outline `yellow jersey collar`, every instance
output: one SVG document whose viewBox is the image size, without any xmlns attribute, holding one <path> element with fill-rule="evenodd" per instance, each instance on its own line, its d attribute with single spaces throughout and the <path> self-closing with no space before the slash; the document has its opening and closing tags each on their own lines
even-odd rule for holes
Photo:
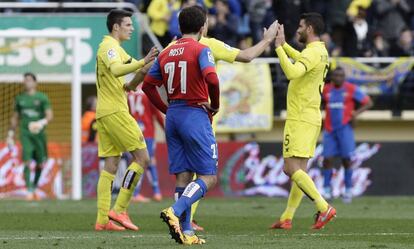
<svg viewBox="0 0 414 249">
<path fill-rule="evenodd" d="M 113 43 L 115 43 L 119 45 L 120 45 L 120 42 L 114 38 L 110 35 L 105 35 L 104 38 L 104 40 L 107 40 Z"/>
<path fill-rule="evenodd" d="M 324 42 L 320 41 L 315 41 L 313 42 L 312 42 L 306 45 L 306 49 L 307 48 L 319 46 L 324 46 Z"/>
</svg>

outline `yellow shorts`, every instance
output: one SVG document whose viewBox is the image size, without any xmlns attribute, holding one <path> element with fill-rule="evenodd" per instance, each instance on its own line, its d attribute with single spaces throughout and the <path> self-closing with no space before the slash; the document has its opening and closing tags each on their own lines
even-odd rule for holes
<svg viewBox="0 0 414 249">
<path fill-rule="evenodd" d="M 99 157 L 103 157 L 120 156 L 122 152 L 133 151 L 137 149 L 145 149 L 146 145 L 145 140 L 139 127 L 137 123 L 131 115 L 127 112 L 119 112 L 117 113 L 111 114 L 98 119 L 97 122 L 97 130 L 99 135 L 98 144 L 98 151 Z"/>
<path fill-rule="evenodd" d="M 314 156 L 315 149 L 318 138 L 320 133 L 321 127 L 319 126 L 304 122 L 297 121 L 291 120 L 286 120 L 284 131 L 283 154 L 283 158 L 295 157 L 310 158 Z"/>
</svg>

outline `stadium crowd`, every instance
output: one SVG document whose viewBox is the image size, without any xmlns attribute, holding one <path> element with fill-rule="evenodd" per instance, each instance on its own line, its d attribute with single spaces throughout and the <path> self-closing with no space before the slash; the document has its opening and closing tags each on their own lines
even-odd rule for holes
<svg viewBox="0 0 414 249">
<path fill-rule="evenodd" d="M 178 27 L 178 13 L 183 7 L 197 3 L 202 5 L 209 9 L 209 35 L 225 42 L 231 46 L 243 49 L 250 45 L 255 44 L 262 38 L 263 27 L 267 27 L 277 18 L 285 27 L 287 41 L 295 45 L 294 39 L 296 28 L 301 13 L 308 12 L 316 12 L 321 13 L 326 24 L 326 32 L 322 37 L 326 43 L 330 56 L 363 57 L 385 57 L 414 56 L 414 41 L 413 37 L 414 23 L 414 1 L 406 0 L 306 0 L 175 0 L 112 0 L 112 2 L 130 2 L 137 6 L 142 12 L 147 13 L 151 23 L 151 28 L 160 41 L 162 45 L 166 45 L 172 38 L 180 35 Z M 15 2 L 60 2 L 58 1 L 34 0 L 19 0 Z M 109 2 L 100 0 L 70 0 L 74 2 Z M 264 56 L 274 55 L 270 49 Z"/>
</svg>

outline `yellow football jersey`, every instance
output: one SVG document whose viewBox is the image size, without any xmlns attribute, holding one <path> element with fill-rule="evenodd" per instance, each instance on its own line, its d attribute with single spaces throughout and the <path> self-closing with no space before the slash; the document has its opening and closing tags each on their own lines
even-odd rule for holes
<svg viewBox="0 0 414 249">
<path fill-rule="evenodd" d="M 232 47 L 221 41 L 214 38 L 210 38 L 202 37 L 199 41 L 200 43 L 209 47 L 212 52 L 216 62 L 221 60 L 226 62 L 233 63 L 235 60 L 240 51 L 239 49 L 235 48 Z"/>
<path fill-rule="evenodd" d="M 127 54 L 118 41 L 107 34 L 103 39 L 98 48 L 96 60 L 96 71 L 97 103 L 96 117 L 97 119 L 110 114 L 122 111 L 129 111 L 127 103 L 126 93 L 123 88 L 125 81 L 124 75 L 133 72 L 143 65 Z M 116 77 L 109 67 L 117 62 L 122 65 L 129 64 L 128 70 L 124 70 L 120 76 Z"/>
<path fill-rule="evenodd" d="M 281 66 L 287 77 L 290 80 L 287 95 L 287 119 L 290 120 L 302 121 L 321 126 L 321 111 L 320 113 L 321 96 L 324 85 L 324 80 L 329 68 L 328 53 L 323 42 L 316 41 L 308 44 L 302 52 L 295 50 L 286 43 L 282 46 L 277 48 L 276 51 L 279 57 Z M 296 62 L 293 64 L 288 60 L 287 55 L 288 55 Z"/>
</svg>

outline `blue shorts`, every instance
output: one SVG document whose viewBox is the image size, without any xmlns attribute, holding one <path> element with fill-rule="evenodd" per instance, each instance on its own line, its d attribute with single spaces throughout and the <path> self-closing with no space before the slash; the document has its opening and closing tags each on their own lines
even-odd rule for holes
<svg viewBox="0 0 414 249">
<path fill-rule="evenodd" d="M 353 155 L 355 148 L 355 142 L 353 129 L 350 124 L 345 125 L 331 132 L 323 131 L 323 155 L 326 159 L 326 157 L 332 157 L 339 156 L 345 159 L 351 159 Z"/>
<path fill-rule="evenodd" d="M 165 130 L 168 149 L 169 169 L 170 174 L 175 174 L 183 172 L 193 172 L 199 175 L 217 175 L 218 153 L 217 146 L 208 115 L 204 109 L 195 107 L 188 106 L 185 102 L 180 101 L 176 101 L 170 104 L 166 116 L 166 125 Z"/>
<path fill-rule="evenodd" d="M 156 147 L 156 143 L 154 142 L 154 138 L 145 138 L 145 143 L 146 141 L 147 148 L 149 155 L 150 158 L 153 158 L 154 156 L 155 149 Z"/>
</svg>

